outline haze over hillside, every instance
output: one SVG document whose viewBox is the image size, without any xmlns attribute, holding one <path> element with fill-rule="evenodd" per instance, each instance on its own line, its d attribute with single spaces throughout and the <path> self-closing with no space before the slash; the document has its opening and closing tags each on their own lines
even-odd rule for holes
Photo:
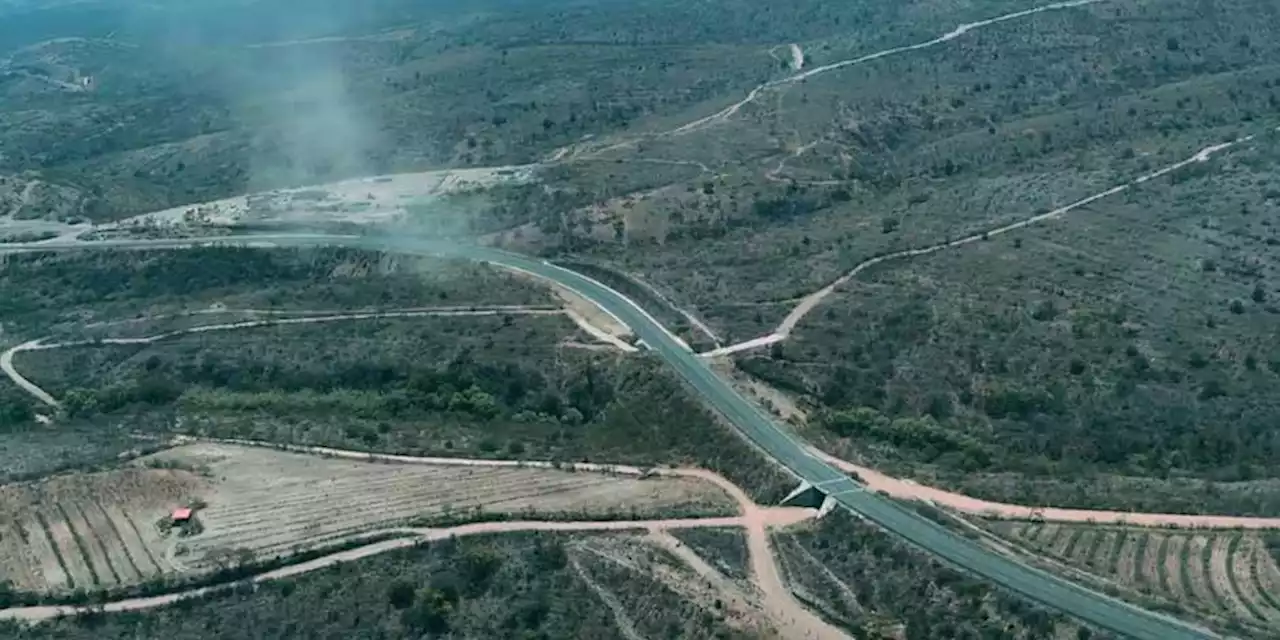
<svg viewBox="0 0 1280 640">
<path fill-rule="evenodd" d="M 841 637 L 1260 637 L 1280 634 L 1280 441 L 1274 434 L 1280 407 L 1280 144 L 1280 6 L 1272 0 L 794 0 L 520 0 L 0 1 L 0 373 L 0 579 L 16 585 L 0 615 L 44 621 L 91 597 L 151 613 L 51 621 L 28 637 L 192 637 L 236 616 L 318 637 L 349 629 L 383 637 Z M 273 587 L 212 593 L 185 622 L 159 601 L 247 575 Z M 329 481 L 248 464 L 257 450 L 305 469 L 320 455 L 349 460 Z M 266 496 L 211 469 L 247 468 L 290 489 Z M 255 525 L 256 501 L 271 499 L 299 521 Z M 339 517 L 316 507 L 315 482 L 354 512 Z M 453 506 L 425 477 L 447 478 L 466 499 Z M 110 478 L 138 480 L 113 495 Z"/>
</svg>

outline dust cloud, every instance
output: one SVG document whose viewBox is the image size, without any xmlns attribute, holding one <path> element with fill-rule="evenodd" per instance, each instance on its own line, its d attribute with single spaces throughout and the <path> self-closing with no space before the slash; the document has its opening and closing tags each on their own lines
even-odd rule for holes
<svg viewBox="0 0 1280 640">
<path fill-rule="evenodd" d="M 227 127 L 212 127 L 212 148 L 245 173 L 243 186 L 251 191 L 312 184 L 375 173 L 374 155 L 383 146 L 374 109 L 378 96 L 364 95 L 354 85 L 362 79 L 365 93 L 374 85 L 353 71 L 350 49 L 325 42 L 327 37 L 362 32 L 369 27 L 368 10 L 357 3 L 328 1 L 298 2 L 291 0 L 209 0 L 192 4 L 168 3 L 160 11 L 140 3 L 128 10 L 137 30 L 157 38 L 164 65 L 191 84 L 181 89 L 190 96 L 208 96 L 207 104 L 216 104 Z M 272 43 L 298 43 L 291 46 L 259 46 Z"/>
</svg>

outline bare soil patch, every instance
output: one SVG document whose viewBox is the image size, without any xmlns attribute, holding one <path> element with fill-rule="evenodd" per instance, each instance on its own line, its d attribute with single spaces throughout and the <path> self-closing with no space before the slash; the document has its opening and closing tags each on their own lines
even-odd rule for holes
<svg viewBox="0 0 1280 640">
<path fill-rule="evenodd" d="M 1162 534 L 1152 533 L 1147 535 L 1146 543 L 1142 556 L 1139 560 L 1140 564 L 1138 579 L 1145 588 L 1153 592 L 1162 592 L 1163 588 L 1161 580 L 1160 564 L 1163 560 L 1161 553 L 1166 536 Z"/>
<path fill-rule="evenodd" d="M 1074 527 L 1062 527 L 1060 532 L 1056 537 L 1050 550 L 1051 554 L 1057 557 L 1069 560 L 1068 553 L 1076 539 L 1081 533 L 1079 529 Z"/>
<path fill-rule="evenodd" d="M 1088 566 L 1091 553 L 1094 547 L 1095 537 L 1101 533 L 1091 529 L 1081 529 L 1075 538 L 1074 542 L 1069 544 L 1064 553 L 1064 557 L 1080 566 Z"/>
<path fill-rule="evenodd" d="M 1183 551 L 1189 539 L 1186 535 L 1171 535 L 1167 540 L 1163 561 L 1165 568 L 1165 588 L 1172 597 L 1186 600 L 1190 594 L 1188 585 L 1184 585 L 1182 580 L 1183 570 Z"/>
<path fill-rule="evenodd" d="M 250 223 L 305 223 L 342 222 L 360 224 L 397 222 L 406 219 L 409 205 L 421 205 L 450 194 L 489 187 L 502 183 L 519 183 L 531 180 L 533 167 L 513 166 L 432 171 L 362 178 L 315 186 L 279 190 L 233 197 L 204 203 L 182 206 L 138 216 L 101 229 L 162 225 L 226 225 Z"/>
<path fill-rule="evenodd" d="M 1121 546 L 1115 567 L 1115 573 L 1122 583 L 1129 585 L 1137 585 L 1138 581 L 1136 570 L 1140 560 L 1137 556 L 1139 538 L 1147 534 L 1136 532 L 1127 536 Z"/>
<path fill-rule="evenodd" d="M 1248 565 L 1250 570 L 1247 590 L 1256 595 L 1256 600 L 1263 610 L 1265 616 L 1275 624 L 1280 624 L 1280 574 L 1272 557 L 1258 538 L 1246 537 L 1242 542 L 1237 551 L 1241 565 Z"/>
<path fill-rule="evenodd" d="M 1232 540 L 1232 536 L 1220 535 L 1214 538 L 1211 543 L 1208 575 L 1213 591 L 1217 593 L 1220 601 L 1232 617 L 1248 619 L 1254 618 L 1248 607 L 1240 597 L 1233 585 L 1233 581 L 1230 548 Z"/>
<path fill-rule="evenodd" d="M 159 532 L 155 524 L 171 510 L 204 493 L 208 484 L 192 472 L 177 470 L 131 468 L 109 472 L 56 477 L 40 482 L 0 486 L 0 513 L 6 513 L 9 524 L 0 549 L 0 573 L 15 577 L 15 585 L 23 589 L 52 592 L 136 583 L 139 579 L 161 573 L 157 564 L 147 561 L 151 556 L 164 557 L 173 543 Z"/>
<path fill-rule="evenodd" d="M 1249 545 L 1249 537 L 1245 536 L 1232 537 L 1228 550 L 1232 584 L 1235 592 L 1254 620 L 1275 628 L 1280 620 L 1280 610 L 1272 605 L 1276 594 L 1261 593 L 1256 577 L 1256 561 Z"/>
<path fill-rule="evenodd" d="M 641 476 L 517 466 L 502 467 L 371 462 L 224 444 L 187 444 L 134 462 L 134 467 L 112 472 L 56 477 L 45 482 L 0 486 L 0 571 L 23 589 L 53 592 L 129 585 L 167 574 L 203 572 L 242 562 L 280 556 L 378 529 L 389 529 L 423 520 L 545 515 L 586 520 L 738 514 L 739 504 L 717 484 L 696 476 Z M 196 525 L 187 530 L 165 526 L 171 509 L 196 504 Z"/>
<path fill-rule="evenodd" d="M 180 562 L 192 569 L 210 569 L 232 557 L 266 558 L 280 556 L 365 531 L 402 525 L 425 518 L 470 518 L 500 514 L 514 516 L 554 513 L 583 519 L 616 517 L 630 519 L 672 514 L 730 514 L 738 511 L 732 499 L 720 488 L 696 478 L 623 476 L 537 468 L 381 463 L 329 458 L 255 447 L 207 443 L 185 445 L 157 455 L 155 459 L 202 468 L 215 480 L 198 515 L 204 531 L 183 540 L 177 551 Z"/>
</svg>

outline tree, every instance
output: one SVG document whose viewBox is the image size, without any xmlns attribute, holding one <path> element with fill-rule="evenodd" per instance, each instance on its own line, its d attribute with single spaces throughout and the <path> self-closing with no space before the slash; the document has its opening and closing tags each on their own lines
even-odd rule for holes
<svg viewBox="0 0 1280 640">
<path fill-rule="evenodd" d="M 1255 284 L 1255 286 L 1251 294 L 1251 299 L 1257 303 L 1263 303 L 1266 299 L 1266 292 L 1261 283 Z"/>
<path fill-rule="evenodd" d="M 388 600 L 391 606 L 398 610 L 402 610 L 406 609 L 413 604 L 415 598 L 416 592 L 414 585 L 404 581 L 395 581 L 388 589 Z"/>
<path fill-rule="evenodd" d="M 900 220 L 891 217 L 887 217 L 882 220 L 882 232 L 886 234 L 892 233 L 897 230 L 900 225 Z"/>
<path fill-rule="evenodd" d="M 449 618 L 453 612 L 457 594 L 450 594 L 440 590 L 429 588 L 419 590 L 416 599 L 416 604 L 402 613 L 402 622 L 411 629 L 428 634 L 439 635 L 448 632 L 450 627 Z"/>
</svg>

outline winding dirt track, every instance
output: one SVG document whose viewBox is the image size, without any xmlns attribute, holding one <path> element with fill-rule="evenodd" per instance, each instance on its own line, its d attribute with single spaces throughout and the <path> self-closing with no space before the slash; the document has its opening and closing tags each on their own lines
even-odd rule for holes
<svg viewBox="0 0 1280 640">
<path fill-rule="evenodd" d="M 1247 135 L 1231 141 L 1206 147 L 1188 158 L 1046 213 L 1031 216 L 1022 220 L 976 233 L 956 240 L 914 249 L 903 250 L 871 258 L 859 263 L 839 278 L 817 291 L 804 297 L 770 334 L 700 354 L 706 357 L 719 357 L 770 345 L 786 340 L 798 324 L 836 290 L 867 269 L 888 261 L 927 255 L 987 239 L 1061 217 L 1070 212 L 1194 164 L 1207 162 L 1216 154 L 1234 147 L 1252 142 L 1256 135 Z"/>
<path fill-rule="evenodd" d="M 1045 5 L 960 25 L 948 33 L 924 42 L 891 48 L 829 64 L 816 67 L 758 85 L 742 99 L 715 113 L 692 121 L 670 130 L 647 134 L 634 138 L 626 139 L 591 150 L 586 149 L 591 143 L 574 143 L 556 150 L 545 159 L 546 164 L 583 159 L 609 151 L 629 147 L 646 138 L 678 136 L 707 128 L 727 121 L 744 107 L 756 101 L 768 90 L 798 83 L 821 74 L 899 54 L 929 48 L 951 41 L 976 29 L 1049 11 L 1068 9 L 1098 3 L 1105 0 L 1071 0 Z M 793 63 L 798 51 L 799 64 L 804 65 L 803 53 L 798 44 L 791 44 Z"/>
<path fill-rule="evenodd" d="M 204 440 L 216 443 L 264 447 L 354 460 L 416 464 L 496 467 L 544 467 L 632 475 L 657 475 L 696 478 L 712 483 L 726 491 L 739 505 L 742 515 L 726 517 L 598 522 L 594 521 L 572 522 L 523 521 L 477 523 L 445 528 L 393 528 L 356 534 L 334 543 L 350 543 L 391 535 L 398 536 L 257 575 L 249 579 L 255 583 L 286 578 L 422 543 L 472 535 L 535 531 L 566 532 L 647 530 L 652 535 L 674 529 L 714 527 L 741 527 L 746 529 L 753 576 L 760 593 L 762 606 L 778 626 L 794 631 L 789 637 L 820 638 L 847 638 L 845 634 L 815 616 L 794 599 L 780 577 L 769 543 L 768 529 L 792 526 L 813 518 L 817 512 L 813 509 L 759 506 L 739 487 L 715 472 L 693 468 L 668 468 L 642 469 L 634 466 L 586 463 L 564 464 L 541 462 L 439 458 L 378 454 L 322 447 L 286 446 L 246 440 Z M 215 586 L 152 597 L 123 599 L 102 605 L 98 610 L 106 612 L 134 611 L 164 606 L 181 600 L 213 593 Z M 0 610 L 0 618 L 34 622 L 85 611 L 86 607 L 62 605 L 21 607 Z M 196 441 L 190 438 L 178 438 L 177 444 Z"/>
<path fill-rule="evenodd" d="M 948 42 L 976 29 L 1049 11 L 1078 7 L 1097 3 L 1103 0 L 1072 0 L 1065 2 L 1059 2 L 960 25 L 951 31 L 934 39 L 911 45 L 896 47 L 838 62 L 820 66 L 780 79 L 761 84 L 749 92 L 745 98 L 713 114 L 693 121 L 669 131 L 662 135 L 677 135 L 696 131 L 727 120 L 747 105 L 755 101 L 767 90 L 800 82 L 817 75 L 899 54 L 928 48 Z"/>
</svg>

